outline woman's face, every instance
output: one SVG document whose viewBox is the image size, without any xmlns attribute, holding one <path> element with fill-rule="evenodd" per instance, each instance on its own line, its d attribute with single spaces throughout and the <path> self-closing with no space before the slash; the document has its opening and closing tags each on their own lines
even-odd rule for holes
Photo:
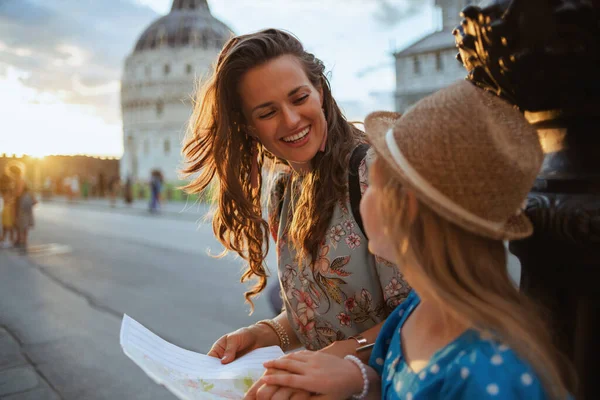
<svg viewBox="0 0 600 400">
<path fill-rule="evenodd" d="M 387 221 L 384 211 L 381 206 L 381 200 L 383 195 L 383 185 L 382 178 L 378 171 L 380 167 L 376 161 L 369 170 L 369 185 L 362 197 L 360 205 L 360 211 L 363 221 L 365 232 L 368 237 L 368 247 L 370 252 L 387 260 L 394 262 L 396 261 L 396 244 L 386 228 Z"/>
<path fill-rule="evenodd" d="M 238 90 L 242 103 L 243 112 L 251 133 L 275 156 L 287 160 L 294 169 L 306 171 L 310 169 L 310 162 L 319 150 L 324 139 L 327 126 L 322 107 L 322 89 L 314 87 L 308 78 L 299 60 L 295 56 L 287 55 L 276 58 L 245 73 L 239 83 Z"/>
</svg>

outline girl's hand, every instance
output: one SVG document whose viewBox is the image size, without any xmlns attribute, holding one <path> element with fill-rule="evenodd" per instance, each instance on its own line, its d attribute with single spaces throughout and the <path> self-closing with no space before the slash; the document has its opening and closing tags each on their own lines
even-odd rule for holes
<svg viewBox="0 0 600 400">
<path fill-rule="evenodd" d="M 227 364 L 233 361 L 237 358 L 255 349 L 279 344 L 279 339 L 274 331 L 268 325 L 259 324 L 239 329 L 223 336 L 216 341 L 207 355 L 221 359 L 222 364 Z"/>
<path fill-rule="evenodd" d="M 312 397 L 310 393 L 302 390 L 293 389 L 288 387 L 270 386 L 265 384 L 262 378 L 269 375 L 276 374 L 288 374 L 287 371 L 268 369 L 260 379 L 254 383 L 254 385 L 249 389 L 245 395 L 244 400 L 267 400 L 271 399 L 276 400 L 307 400 Z"/>
<path fill-rule="evenodd" d="M 288 372 L 284 374 L 266 374 L 260 379 L 264 384 L 272 386 L 279 386 L 293 388 L 324 395 L 332 399 L 345 399 L 361 392 L 363 387 L 363 379 L 359 368 L 351 361 L 332 355 L 321 352 L 300 351 L 286 355 L 276 360 L 269 361 L 263 364 L 268 370 L 273 369 Z"/>
</svg>

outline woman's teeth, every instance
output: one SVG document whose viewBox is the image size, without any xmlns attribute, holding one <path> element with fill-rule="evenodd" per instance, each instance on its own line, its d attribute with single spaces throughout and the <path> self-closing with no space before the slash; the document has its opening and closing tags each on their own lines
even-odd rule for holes
<svg viewBox="0 0 600 400">
<path fill-rule="evenodd" d="M 308 127 L 306 128 L 297 134 L 290 136 L 282 138 L 282 140 L 289 143 L 294 142 L 295 142 L 304 138 L 308 133 L 310 129 L 310 127 Z"/>
</svg>

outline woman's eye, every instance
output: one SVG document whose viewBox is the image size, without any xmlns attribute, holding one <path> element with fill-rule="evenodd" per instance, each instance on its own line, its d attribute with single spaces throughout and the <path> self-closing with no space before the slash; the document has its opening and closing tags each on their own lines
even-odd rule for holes
<svg viewBox="0 0 600 400">
<path fill-rule="evenodd" d="M 296 104 L 300 104 L 306 100 L 309 96 L 310 95 L 306 94 L 298 98 L 293 102 Z"/>
<path fill-rule="evenodd" d="M 270 112 L 260 115 L 259 114 L 259 119 L 265 119 L 271 116 L 275 113 L 274 111 L 270 111 Z"/>
</svg>

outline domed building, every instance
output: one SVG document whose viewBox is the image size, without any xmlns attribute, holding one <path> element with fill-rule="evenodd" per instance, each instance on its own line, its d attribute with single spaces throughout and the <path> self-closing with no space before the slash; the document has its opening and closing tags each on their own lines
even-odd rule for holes
<svg viewBox="0 0 600 400">
<path fill-rule="evenodd" d="M 192 107 L 192 102 L 197 80 L 208 73 L 220 50 L 233 33 L 227 26 L 212 16 L 206 0 L 174 0 L 170 13 L 153 22 L 140 36 L 131 54 L 126 58 L 121 87 L 121 101 L 123 125 L 124 154 L 120 162 L 121 179 L 129 177 L 143 181 L 150 179 L 151 170 L 159 169 L 167 181 L 178 180 L 178 169 L 182 166 L 181 146 Z"/>
</svg>

